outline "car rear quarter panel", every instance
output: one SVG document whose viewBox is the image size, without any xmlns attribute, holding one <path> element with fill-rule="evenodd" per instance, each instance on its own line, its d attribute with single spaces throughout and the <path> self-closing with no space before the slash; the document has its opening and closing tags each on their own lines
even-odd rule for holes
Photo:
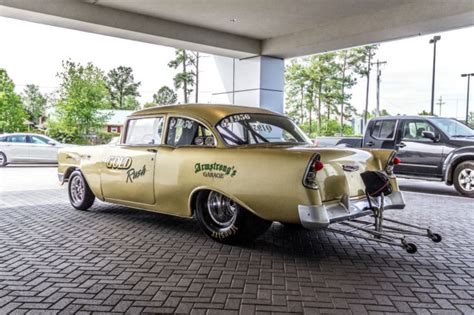
<svg viewBox="0 0 474 315">
<path fill-rule="evenodd" d="M 157 160 L 155 185 L 157 196 L 157 201 L 160 212 L 167 212 L 184 216 L 191 215 L 192 207 L 190 203 L 193 193 L 203 189 L 208 189 L 218 191 L 231 198 L 249 210 L 266 219 L 280 221 L 298 222 L 297 213 L 297 205 L 301 203 L 317 204 L 321 202 L 318 195 L 315 191 L 306 189 L 302 184 L 303 176 L 311 155 L 307 153 L 286 151 L 275 154 L 275 149 L 237 148 L 201 148 L 183 147 L 181 148 L 167 148 L 159 150 Z M 229 173 L 220 169 L 230 169 Z M 210 171 L 211 167 L 218 168 Z"/>
</svg>

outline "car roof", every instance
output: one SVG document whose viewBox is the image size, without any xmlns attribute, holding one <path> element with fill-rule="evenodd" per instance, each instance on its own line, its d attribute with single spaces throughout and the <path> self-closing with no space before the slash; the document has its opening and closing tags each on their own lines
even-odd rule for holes
<svg viewBox="0 0 474 315">
<path fill-rule="evenodd" d="M 38 136 L 49 137 L 47 136 L 42 134 L 32 133 L 23 133 L 19 132 L 17 133 L 8 133 L 0 134 L 0 136 L 15 136 L 19 135 L 32 136 Z"/>
<path fill-rule="evenodd" d="M 411 119 L 409 120 L 416 119 L 452 119 L 454 118 L 444 117 L 435 116 L 423 115 L 399 115 L 395 116 L 383 116 L 372 118 L 372 120 L 376 119 L 377 120 L 391 120 L 395 119 L 402 120 L 406 120 Z"/>
<path fill-rule="evenodd" d="M 183 104 L 181 105 L 176 105 L 158 106 L 138 111 L 130 115 L 129 118 L 139 116 L 143 116 L 164 114 L 187 115 L 198 117 L 208 122 L 213 125 L 217 124 L 223 118 L 230 115 L 244 113 L 254 113 L 284 116 L 280 114 L 266 109 L 254 107 L 219 104 Z"/>
</svg>

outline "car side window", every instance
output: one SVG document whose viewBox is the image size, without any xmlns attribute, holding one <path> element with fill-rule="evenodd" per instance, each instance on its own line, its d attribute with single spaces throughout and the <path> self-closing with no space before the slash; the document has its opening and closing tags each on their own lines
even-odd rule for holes
<svg viewBox="0 0 474 315">
<path fill-rule="evenodd" d="M 126 137 L 125 144 L 130 145 L 157 145 L 161 144 L 162 135 L 163 131 L 164 117 L 154 117 L 152 118 L 144 118 L 130 119 L 127 124 L 127 132 Z"/>
<path fill-rule="evenodd" d="M 423 136 L 423 132 L 426 131 L 430 131 L 434 132 L 435 130 L 434 129 L 428 122 L 419 120 L 415 120 L 411 121 L 406 121 L 404 125 L 403 132 L 403 139 L 406 140 L 429 140 L 425 138 Z"/>
<path fill-rule="evenodd" d="M 26 143 L 26 135 L 15 135 L 13 136 L 8 136 L 7 138 L 7 142 L 12 143 Z"/>
<path fill-rule="evenodd" d="M 40 136 L 31 136 L 30 138 L 32 143 L 35 144 L 48 144 L 49 140 L 45 138 Z"/>
<path fill-rule="evenodd" d="M 380 139 L 393 139 L 395 135 L 396 120 L 380 120 L 375 122 L 374 126 L 371 131 L 371 135 L 373 138 Z"/>
<path fill-rule="evenodd" d="M 199 123 L 193 120 L 179 117 L 171 117 L 169 121 L 168 131 L 166 143 L 173 146 L 193 145 L 200 146 L 211 146 L 215 145 L 214 136 L 206 127 Z"/>
</svg>

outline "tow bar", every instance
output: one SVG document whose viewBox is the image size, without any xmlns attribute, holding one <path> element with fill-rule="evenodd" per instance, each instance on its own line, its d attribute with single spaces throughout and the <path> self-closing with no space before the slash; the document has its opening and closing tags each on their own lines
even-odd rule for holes
<svg viewBox="0 0 474 315">
<path fill-rule="evenodd" d="M 347 227 L 342 229 L 328 227 L 327 230 L 335 233 L 376 242 L 397 246 L 404 248 L 408 253 L 413 254 L 417 252 L 417 246 L 413 243 L 408 243 L 404 236 L 417 236 L 426 237 L 437 243 L 441 242 L 442 238 L 440 234 L 433 233 L 429 227 L 424 227 L 408 223 L 387 218 L 384 218 L 384 195 L 382 194 L 378 199 L 378 207 L 374 207 L 370 201 L 370 197 L 368 196 L 370 208 L 374 213 L 370 216 L 375 219 L 371 222 L 360 219 L 353 219 L 332 224 Z M 392 225 L 385 225 L 384 220 L 394 224 Z"/>
</svg>

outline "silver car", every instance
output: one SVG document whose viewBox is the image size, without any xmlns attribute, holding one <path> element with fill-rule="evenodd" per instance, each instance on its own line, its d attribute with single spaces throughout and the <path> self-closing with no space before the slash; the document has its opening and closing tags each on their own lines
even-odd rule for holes
<svg viewBox="0 0 474 315">
<path fill-rule="evenodd" d="M 57 155 L 58 149 L 67 146 L 55 140 L 43 135 L 22 133 L 15 133 L 13 134 L 4 134 L 0 135 L 0 167 L 10 164 L 29 163 L 50 163 L 52 164 L 57 163 Z"/>
</svg>

